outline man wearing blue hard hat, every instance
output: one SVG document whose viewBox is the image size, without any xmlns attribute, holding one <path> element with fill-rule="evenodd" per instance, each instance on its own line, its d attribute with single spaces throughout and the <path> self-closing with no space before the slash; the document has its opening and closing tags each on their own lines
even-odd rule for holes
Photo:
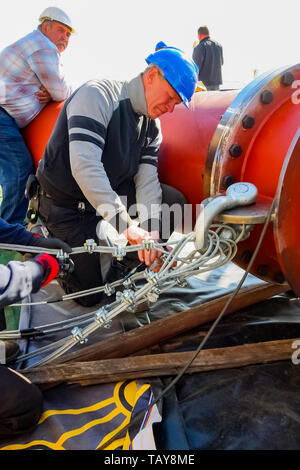
<svg viewBox="0 0 300 470">
<path fill-rule="evenodd" d="M 172 47 L 163 47 L 154 53 L 149 55 L 145 61 L 149 64 L 153 64 L 158 67 L 158 76 L 167 82 L 179 96 L 181 103 L 181 100 L 188 109 L 191 98 L 194 93 L 197 80 L 198 69 L 196 65 L 192 60 L 188 60 L 183 52 L 179 49 Z"/>
<path fill-rule="evenodd" d="M 158 241 L 161 235 L 161 204 L 185 204 L 185 198 L 178 190 L 160 184 L 157 170 L 159 149 L 162 139 L 159 118 L 162 114 L 173 111 L 175 106 L 183 102 L 187 108 L 196 87 L 198 71 L 195 63 L 177 48 L 164 47 L 145 58 L 148 65 L 145 71 L 129 81 L 119 81 L 106 79 L 89 81 L 79 88 L 66 102 L 60 114 L 37 171 L 37 179 L 40 186 L 39 215 L 51 235 L 60 238 L 73 247 L 82 246 L 88 239 L 99 239 L 99 221 L 107 221 L 132 244 L 140 244 L 146 237 Z M 113 262 L 108 272 L 104 273 L 99 254 L 80 254 L 73 257 L 75 269 L 63 286 L 67 292 L 88 289 L 102 285 L 124 275 L 129 264 L 125 257 L 125 264 Z M 160 258 L 161 252 L 154 250 L 140 250 L 135 260 L 149 267 Z M 99 302 L 103 294 L 95 294 L 78 300 L 84 305 L 91 306 Z"/>
</svg>

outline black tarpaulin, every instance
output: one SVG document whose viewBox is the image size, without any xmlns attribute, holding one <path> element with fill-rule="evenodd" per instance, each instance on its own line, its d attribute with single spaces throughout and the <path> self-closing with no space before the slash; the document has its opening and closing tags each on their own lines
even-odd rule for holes
<svg viewBox="0 0 300 470">
<path fill-rule="evenodd" d="M 153 448 L 151 438 L 159 450 L 232 449 L 296 449 L 300 444 L 299 367 L 290 361 L 185 375 L 170 393 L 163 398 L 161 405 L 162 421 L 154 420 L 153 433 L 151 424 L 149 436 L 142 443 L 137 440 L 135 448 Z M 77 385 L 61 385 L 44 393 L 44 413 L 38 426 L 34 432 L 9 442 L 0 442 L 0 448 L 21 449 L 39 448 L 75 450 L 96 450 L 105 439 L 112 438 L 130 422 L 134 409 L 141 410 L 149 401 L 148 393 L 153 393 L 155 398 L 174 377 L 168 377 L 161 379 L 157 377 L 150 381 L 99 385 L 84 387 Z M 300 337 L 300 302 L 290 294 L 278 296 L 224 318 L 205 347 L 224 347 L 248 343 Z M 122 315 L 113 321 L 112 330 L 100 331 L 90 341 L 105 337 L 121 331 L 126 331 L 162 317 L 191 307 L 233 291 L 244 273 L 231 263 L 223 267 L 201 276 L 190 278 L 185 288 L 176 287 L 163 294 L 147 313 Z M 83 314 L 88 311 L 69 300 L 62 304 L 51 304 L 22 309 L 21 321 L 24 327 L 32 327 Z M 201 325 L 201 328 L 183 336 L 181 350 L 193 350 L 198 346 L 199 338 L 195 340 L 195 333 L 207 331 L 210 325 Z M 58 286 L 53 284 L 33 297 L 34 301 L 59 296 Z M 130 441 L 125 435 L 117 438 L 110 449 L 128 448 Z M 47 339 L 39 338 L 31 341 L 27 347 L 31 350 L 56 339 L 56 335 Z M 244 285 L 258 284 L 259 280 L 249 275 Z"/>
</svg>

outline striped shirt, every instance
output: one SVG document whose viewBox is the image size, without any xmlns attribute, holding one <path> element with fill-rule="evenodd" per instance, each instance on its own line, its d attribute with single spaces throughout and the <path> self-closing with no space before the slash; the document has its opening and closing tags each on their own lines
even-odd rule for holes
<svg viewBox="0 0 300 470">
<path fill-rule="evenodd" d="M 35 93 L 40 90 L 41 84 L 45 87 L 51 96 L 53 101 L 61 101 L 67 99 L 71 94 L 71 88 L 67 83 L 63 73 L 60 55 L 56 46 L 44 35 L 38 30 L 36 30 L 4 49 L 0 54 L 0 106 L 7 111 L 10 116 L 14 118 L 18 127 L 22 128 L 29 124 L 45 106 L 45 104 L 41 104 L 36 97 Z"/>
<path fill-rule="evenodd" d="M 73 201 L 88 201 L 98 214 L 117 228 L 119 219 L 123 227 L 130 222 L 130 217 L 119 196 L 126 195 L 130 188 L 135 194 L 138 214 L 141 225 L 148 220 L 158 220 L 160 215 L 162 194 L 157 172 L 158 154 L 162 138 L 159 121 L 150 119 L 147 115 L 147 107 L 142 77 L 138 76 L 128 82 L 121 82 L 112 80 L 90 81 L 77 90 L 66 102 L 60 114 L 51 137 L 47 145 L 44 156 L 39 165 L 37 175 L 42 187 L 55 199 L 68 205 Z"/>
</svg>

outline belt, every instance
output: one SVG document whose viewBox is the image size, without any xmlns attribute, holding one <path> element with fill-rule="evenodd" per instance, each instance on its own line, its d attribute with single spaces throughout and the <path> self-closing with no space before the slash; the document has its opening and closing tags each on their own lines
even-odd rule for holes
<svg viewBox="0 0 300 470">
<path fill-rule="evenodd" d="M 81 211 L 82 212 L 88 211 L 89 212 L 96 212 L 92 205 L 86 201 L 73 201 L 75 202 L 67 201 L 60 201 L 54 198 L 40 187 L 39 194 L 39 195 L 51 200 L 56 206 L 61 207 L 70 208 Z"/>
</svg>

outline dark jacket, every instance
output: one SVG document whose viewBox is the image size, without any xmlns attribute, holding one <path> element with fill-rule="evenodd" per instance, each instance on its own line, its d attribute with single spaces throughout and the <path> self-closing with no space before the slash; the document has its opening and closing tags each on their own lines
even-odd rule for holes
<svg viewBox="0 0 300 470">
<path fill-rule="evenodd" d="M 22 225 L 18 224 L 8 224 L 5 220 L 0 218 L 0 243 L 6 244 L 25 245 L 29 245 L 34 237 L 34 234 L 27 231 Z"/>
<path fill-rule="evenodd" d="M 119 196 L 128 196 L 127 192 L 121 192 L 125 187 L 136 195 L 136 203 L 144 206 L 154 218 L 151 203 L 157 208 L 161 202 L 161 189 L 157 175 L 158 155 L 161 138 L 159 122 L 147 116 L 147 107 L 143 83 L 141 75 L 128 82 L 121 82 L 113 80 L 97 80 L 89 81 L 76 91 L 66 102 L 59 116 L 43 157 L 38 166 L 37 176 L 43 190 L 61 205 L 67 207 L 73 204 L 77 207 L 79 202 L 89 203 L 105 220 L 117 228 L 121 220 L 123 229 L 127 228 L 128 215 L 125 207 L 121 202 Z"/>
<path fill-rule="evenodd" d="M 223 53 L 222 46 L 208 36 L 201 40 L 198 45 L 194 48 L 193 55 L 193 59 L 198 67 L 199 71 L 198 79 L 203 82 L 205 86 L 216 86 L 222 84 L 222 75 L 221 68 L 224 62 L 223 57 Z"/>
</svg>

